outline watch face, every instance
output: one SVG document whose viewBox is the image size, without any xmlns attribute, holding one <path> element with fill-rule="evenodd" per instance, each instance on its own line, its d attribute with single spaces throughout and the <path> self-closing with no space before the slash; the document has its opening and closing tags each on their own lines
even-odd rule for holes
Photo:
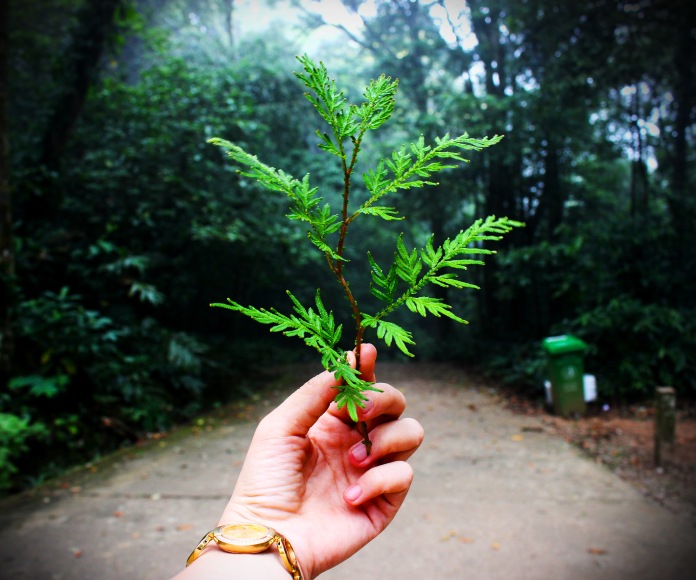
<svg viewBox="0 0 696 580">
<path fill-rule="evenodd" d="M 255 524 L 232 524 L 221 527 L 216 535 L 216 541 L 221 547 L 231 549 L 235 551 L 246 551 L 247 549 L 257 551 L 262 551 L 268 548 L 272 542 L 275 536 L 275 532 L 266 526 Z"/>
</svg>

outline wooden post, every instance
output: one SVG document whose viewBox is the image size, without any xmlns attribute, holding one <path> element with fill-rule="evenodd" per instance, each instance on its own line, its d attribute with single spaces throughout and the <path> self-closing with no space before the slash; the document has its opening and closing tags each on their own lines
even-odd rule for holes
<svg viewBox="0 0 696 580">
<path fill-rule="evenodd" d="M 656 467 L 661 467 L 663 455 L 663 451 L 670 451 L 674 448 L 676 429 L 676 396 L 675 389 L 671 387 L 657 387 L 656 393 L 655 434 L 654 433 L 655 447 L 654 459 Z"/>
</svg>

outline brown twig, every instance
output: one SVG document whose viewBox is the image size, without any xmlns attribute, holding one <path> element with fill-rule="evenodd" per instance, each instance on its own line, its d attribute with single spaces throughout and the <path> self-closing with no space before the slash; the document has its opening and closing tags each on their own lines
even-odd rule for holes
<svg viewBox="0 0 696 580">
<path fill-rule="evenodd" d="M 369 435 L 366 421 L 361 421 L 357 423 L 357 429 L 363 438 L 362 442 L 365 446 L 368 457 L 371 453 L 372 442 L 369 438 Z"/>
<path fill-rule="evenodd" d="M 360 310 L 356 299 L 351 290 L 348 282 L 343 274 L 343 256 L 348 227 L 352 220 L 349 214 L 349 200 L 351 188 L 351 176 L 356 163 L 362 137 L 362 133 L 359 138 L 353 140 L 353 151 L 349 165 L 344 154 L 343 160 L 344 184 L 342 214 L 342 225 L 339 236 L 336 254 L 340 257 L 335 262 L 329 258 L 329 263 L 341 286 L 351 306 L 356 327 L 355 351 L 356 365 L 356 370 L 360 370 L 360 354 L 364 330 Z M 365 446 L 368 457 L 371 452 L 372 443 L 369 438 L 368 428 L 366 422 L 360 420 L 355 426 L 363 438 L 362 442 Z M 343 146 L 339 142 L 339 148 L 343 154 Z"/>
</svg>

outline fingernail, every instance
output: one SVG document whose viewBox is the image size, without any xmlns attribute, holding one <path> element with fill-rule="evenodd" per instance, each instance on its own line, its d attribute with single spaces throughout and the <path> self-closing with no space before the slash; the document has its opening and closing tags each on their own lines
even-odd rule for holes
<svg viewBox="0 0 696 580">
<path fill-rule="evenodd" d="M 344 496 L 347 501 L 351 502 L 355 502 L 361 495 L 362 491 L 359 485 L 353 485 L 344 492 Z"/>
<path fill-rule="evenodd" d="M 367 458 L 367 450 L 365 445 L 362 441 L 353 447 L 350 451 L 352 456 L 356 462 L 361 463 Z"/>
</svg>

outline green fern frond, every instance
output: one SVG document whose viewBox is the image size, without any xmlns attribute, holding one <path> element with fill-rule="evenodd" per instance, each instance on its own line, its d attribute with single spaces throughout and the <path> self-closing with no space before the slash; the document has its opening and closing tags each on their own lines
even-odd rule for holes
<svg viewBox="0 0 696 580">
<path fill-rule="evenodd" d="M 218 138 L 209 140 L 243 168 L 239 173 L 256 181 L 270 191 L 282 193 L 290 200 L 288 219 L 308 224 L 308 240 L 322 252 L 350 304 L 355 325 L 355 347 L 359 349 L 365 330 L 372 329 L 387 346 L 394 345 L 407 356 L 413 356 L 409 349 L 415 344 L 411 332 L 386 318 L 402 306 L 421 316 L 445 317 L 460 323 L 468 323 L 453 312 L 451 305 L 426 293 L 429 284 L 453 289 L 478 288 L 461 277 L 469 267 L 484 264 L 482 257 L 494 253 L 483 245 L 497 240 L 522 224 L 505 218 L 490 217 L 477 221 L 437 247 L 431 235 L 422 248 L 407 249 L 403 234 L 397 237 L 393 262 L 383 269 L 368 251 L 371 294 L 381 302 L 381 310 L 372 314 L 361 311 L 344 273 L 347 232 L 351 223 L 360 216 L 372 216 L 387 221 L 404 219 L 394 207 L 380 203 L 381 198 L 401 190 L 415 189 L 435 184 L 436 174 L 468 161 L 463 155 L 468 151 L 479 151 L 498 143 L 502 137 L 470 138 L 467 133 L 453 138 L 448 134 L 426 143 L 423 136 L 398 148 L 362 174 L 368 198 L 356 208 L 349 209 L 355 167 L 365 135 L 380 128 L 394 113 L 398 82 L 384 75 L 370 82 L 363 93 L 364 103 L 351 105 L 322 63 L 316 63 L 305 55 L 297 58 L 304 70 L 295 75 L 309 90 L 305 96 L 328 126 L 327 130 L 316 130 L 319 149 L 339 158 L 344 178 L 343 205 L 338 212 L 324 202 L 317 187 L 312 187 L 308 173 L 301 180 L 267 165 L 235 144 Z M 313 306 L 305 307 L 290 291 L 291 314 L 284 314 L 273 308 L 267 309 L 241 305 L 233 300 L 211 305 L 239 312 L 270 327 L 270 331 L 301 339 L 320 353 L 322 365 L 333 374 L 339 383 L 335 400 L 339 408 L 345 408 L 352 419 L 358 422 L 358 409 L 365 404 L 367 390 L 377 390 L 373 384 L 362 379 L 359 369 L 351 368 L 346 352 L 339 347 L 343 332 L 317 290 Z"/>
</svg>

